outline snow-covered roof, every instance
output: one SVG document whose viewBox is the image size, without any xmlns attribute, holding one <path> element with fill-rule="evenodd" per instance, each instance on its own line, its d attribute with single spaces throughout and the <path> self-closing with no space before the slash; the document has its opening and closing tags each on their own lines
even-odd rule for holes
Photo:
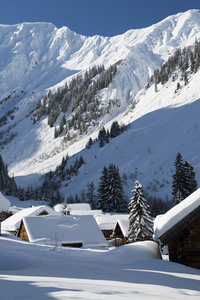
<svg viewBox="0 0 200 300">
<path fill-rule="evenodd" d="M 95 215 L 93 216 L 103 214 L 103 211 L 101 210 L 74 210 L 70 211 L 70 214 L 73 215 Z"/>
<path fill-rule="evenodd" d="M 10 212 L 13 214 L 15 214 L 25 208 L 15 206 L 11 206 L 9 209 L 9 213 Z"/>
<path fill-rule="evenodd" d="M 170 230 L 173 230 L 173 227 L 179 223 L 183 220 L 190 214 L 194 211 L 198 210 L 200 214 L 200 188 L 193 193 L 181 202 L 172 208 L 167 212 L 163 215 L 158 215 L 154 221 L 154 237 L 155 239 L 159 239 L 164 235 Z"/>
<path fill-rule="evenodd" d="M 43 244 L 48 245 L 57 245 L 69 243 L 82 243 L 86 247 L 109 246 L 105 239 L 95 220 L 93 216 L 72 216 L 50 215 L 38 217 L 27 217 L 23 218 L 24 225 L 25 225 L 28 236 L 30 242 L 34 242 Z"/>
<path fill-rule="evenodd" d="M 112 214 L 106 213 L 108 214 L 95 215 L 95 217 L 96 221 L 99 226 L 101 230 L 114 230 L 114 229 L 116 225 L 118 220 L 120 220 L 127 219 L 129 215 L 127 214 Z"/>
<path fill-rule="evenodd" d="M 129 221 L 128 216 L 129 218 L 128 214 L 126 218 L 118 219 L 117 222 L 119 225 L 122 231 L 124 237 L 127 237 L 129 232 L 128 230 L 129 226 Z"/>
<path fill-rule="evenodd" d="M 41 206 L 34 206 L 27 208 L 21 210 L 11 216 L 1 223 L 2 229 L 2 230 L 9 231 L 15 231 L 19 228 L 22 218 L 26 216 L 36 216 L 45 211 L 49 214 L 57 214 L 55 215 L 59 214 L 56 212 L 51 208 L 47 206 L 43 205 Z"/>
<path fill-rule="evenodd" d="M 89 203 L 69 203 L 71 204 L 67 204 L 67 210 L 71 211 L 69 212 L 76 210 L 91 210 L 91 207 Z M 60 204 L 56 204 L 54 207 L 54 210 L 58 212 L 61 212 L 63 210 L 64 204 L 65 203 L 58 203 Z"/>
<path fill-rule="evenodd" d="M 4 197 L 2 193 L 0 191 L 0 213 L 3 212 L 7 212 L 9 210 L 10 206 L 10 201 Z"/>
</svg>

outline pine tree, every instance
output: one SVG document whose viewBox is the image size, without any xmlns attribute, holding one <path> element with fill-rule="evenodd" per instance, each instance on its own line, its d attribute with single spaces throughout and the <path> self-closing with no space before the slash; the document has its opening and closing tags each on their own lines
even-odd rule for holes
<svg viewBox="0 0 200 300">
<path fill-rule="evenodd" d="M 100 180 L 100 182 L 98 188 L 98 208 L 103 210 L 105 212 L 126 212 L 127 210 L 127 204 L 126 200 L 124 196 L 124 192 L 121 178 L 119 172 L 118 168 L 114 165 L 110 164 L 108 168 L 104 166 Z"/>
<path fill-rule="evenodd" d="M 120 133 L 120 127 L 117 121 L 114 121 L 111 126 L 110 133 L 110 137 L 113 138 L 119 135 Z"/>
<path fill-rule="evenodd" d="M 67 215 L 68 214 L 67 209 L 68 204 L 66 199 L 65 198 L 62 208 L 62 212 L 61 210 L 62 215 Z"/>
<path fill-rule="evenodd" d="M 98 187 L 98 193 L 97 208 L 103 210 L 103 211 L 107 211 L 108 209 L 108 176 L 108 170 L 105 165 L 102 172 L 102 176 L 100 177 L 100 181 Z"/>
<path fill-rule="evenodd" d="M 188 196 L 192 193 L 197 189 L 197 182 L 195 178 L 196 174 L 195 174 L 193 166 L 187 161 L 185 161 L 184 165 L 185 171 L 184 169 L 185 175 L 185 183 L 187 187 L 187 192 Z"/>
<path fill-rule="evenodd" d="M 130 241 L 140 241 L 152 239 L 153 233 L 153 222 L 148 211 L 149 207 L 145 198 L 144 197 L 143 193 L 142 186 L 139 182 L 140 181 L 136 181 L 134 190 L 132 191 L 133 195 L 133 196 L 130 200 L 129 206 L 128 206 L 130 211 L 129 220 L 129 237 Z"/>
<path fill-rule="evenodd" d="M 177 204 L 181 202 L 183 200 L 184 200 L 182 195 L 180 191 L 178 189 L 175 196 L 175 203 Z"/>
<path fill-rule="evenodd" d="M 99 142 L 99 146 L 102 147 L 105 145 L 106 141 L 106 131 L 104 127 L 99 131 L 98 138 Z"/>
<path fill-rule="evenodd" d="M 18 194 L 18 189 L 16 184 L 15 181 L 14 177 L 10 177 L 8 174 L 8 170 L 7 166 L 4 162 L 2 157 L 0 154 L 0 191 L 7 195 L 13 196 L 17 196 Z"/>
<path fill-rule="evenodd" d="M 118 169 L 115 165 L 111 164 L 110 163 L 108 170 L 108 186 L 107 191 L 108 195 L 108 199 L 107 201 L 109 205 L 109 211 L 112 212 L 124 213 L 127 212 L 127 202 L 125 198 L 124 193 L 123 186 L 120 174 Z"/>
<path fill-rule="evenodd" d="M 154 198 L 150 207 L 151 215 L 153 217 L 155 217 L 160 214 L 164 213 L 163 208 L 163 203 L 161 199 Z"/>
<path fill-rule="evenodd" d="M 88 201 L 89 205 L 90 203 L 91 209 L 96 209 L 96 197 L 95 192 L 94 194 L 95 189 L 93 181 L 92 182 L 88 184 L 87 188 L 87 192 L 86 194 Z"/>
<path fill-rule="evenodd" d="M 88 149 L 92 146 L 93 142 L 92 138 L 90 137 L 86 145 L 87 150 Z"/>
<path fill-rule="evenodd" d="M 81 202 L 78 196 L 78 194 L 76 194 L 75 197 L 75 203 L 80 203 Z"/>
<path fill-rule="evenodd" d="M 59 132 L 56 126 L 55 125 L 54 134 L 54 138 L 57 138 L 59 134 Z"/>
<path fill-rule="evenodd" d="M 25 201 L 26 199 L 25 192 L 23 188 L 19 188 L 18 191 L 18 197 L 20 200 L 21 201 Z"/>
<path fill-rule="evenodd" d="M 174 165 L 175 167 L 175 172 L 173 176 L 172 186 L 173 204 L 177 204 L 187 197 L 197 189 L 197 182 L 195 178 L 195 174 L 193 166 L 187 161 L 184 162 L 181 154 L 179 152 L 176 157 Z"/>
<path fill-rule="evenodd" d="M 176 157 L 174 165 L 175 167 L 175 172 L 173 176 L 172 187 L 173 203 L 175 204 L 179 203 L 179 199 L 182 199 L 184 199 L 185 193 L 184 180 L 183 175 L 184 177 L 184 162 L 181 154 L 179 152 Z M 177 195 L 178 195 L 178 199 L 176 199 Z M 178 194 L 177 193 L 178 191 Z"/>
</svg>

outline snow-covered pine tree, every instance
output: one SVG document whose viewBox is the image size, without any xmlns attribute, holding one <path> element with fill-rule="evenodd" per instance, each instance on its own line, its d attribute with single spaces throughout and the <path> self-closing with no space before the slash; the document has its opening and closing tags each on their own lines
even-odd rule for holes
<svg viewBox="0 0 200 300">
<path fill-rule="evenodd" d="M 177 204 L 181 202 L 183 199 L 183 198 L 181 193 L 178 189 L 175 197 L 176 201 Z"/>
<path fill-rule="evenodd" d="M 147 240 L 152 240 L 153 236 L 153 222 L 150 216 L 149 211 L 149 207 L 147 202 L 145 198 L 144 198 L 142 186 L 139 182 L 140 181 L 136 181 L 134 190 L 132 191 L 133 195 L 128 206 L 130 211 L 129 220 L 129 239 L 131 242 Z"/>
<path fill-rule="evenodd" d="M 67 208 L 68 204 L 66 199 L 65 199 L 63 204 L 62 209 L 61 211 L 62 215 L 67 215 L 68 213 Z"/>
</svg>

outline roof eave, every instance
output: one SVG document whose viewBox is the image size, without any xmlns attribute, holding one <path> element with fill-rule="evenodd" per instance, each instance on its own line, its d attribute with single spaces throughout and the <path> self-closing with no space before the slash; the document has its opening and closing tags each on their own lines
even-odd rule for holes
<svg viewBox="0 0 200 300">
<path fill-rule="evenodd" d="M 199 206 L 187 215 L 181 220 L 177 223 L 171 228 L 165 232 L 162 236 L 158 237 L 158 238 L 164 245 L 166 244 L 172 239 L 181 231 L 194 221 L 196 219 L 200 216 L 200 204 Z"/>
</svg>

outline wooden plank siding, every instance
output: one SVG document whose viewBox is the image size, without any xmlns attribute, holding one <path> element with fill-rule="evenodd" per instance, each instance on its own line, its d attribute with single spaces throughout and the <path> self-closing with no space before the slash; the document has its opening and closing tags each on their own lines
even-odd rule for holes
<svg viewBox="0 0 200 300">
<path fill-rule="evenodd" d="M 127 243 L 128 238 L 124 236 L 120 226 L 118 222 L 117 222 L 114 232 L 114 237 L 116 238 L 120 238 L 122 240 L 122 244 L 120 245 L 123 245 Z"/>
<path fill-rule="evenodd" d="M 110 240 L 111 238 L 112 233 L 113 235 L 113 230 L 112 229 L 106 230 L 107 229 L 103 229 L 101 230 L 103 234 L 106 239 L 106 240 Z"/>
<path fill-rule="evenodd" d="M 24 223 L 22 220 L 18 231 L 17 236 L 23 240 L 28 241 L 29 241 L 28 235 L 26 229 L 24 225 Z"/>
<path fill-rule="evenodd" d="M 192 267 L 200 269 L 200 216 L 190 224 L 184 228 L 173 238 L 169 241 L 168 245 L 169 249 L 169 257 L 170 261 L 171 261 L 183 264 Z"/>
</svg>

